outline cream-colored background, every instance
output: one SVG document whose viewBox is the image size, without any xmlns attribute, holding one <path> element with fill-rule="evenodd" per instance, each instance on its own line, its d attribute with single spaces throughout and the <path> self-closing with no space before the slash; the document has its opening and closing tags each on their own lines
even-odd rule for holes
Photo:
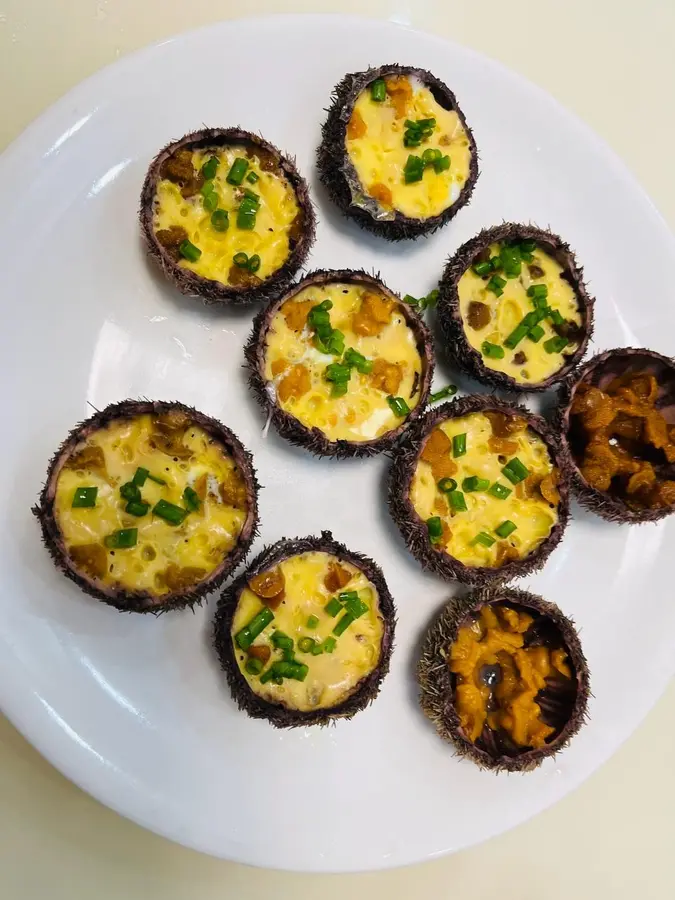
<svg viewBox="0 0 675 900">
<path fill-rule="evenodd" d="M 469 851 L 405 870 L 361 876 L 301 876 L 250 869 L 201 856 L 150 834 L 99 805 L 60 776 L 0 715 L 0 897 L 4 900 L 48 900 L 178 898 L 258 900 L 368 898 L 469 897 L 473 900 L 529 900 L 659 898 L 673 897 L 672 858 L 675 847 L 675 683 L 639 730 L 605 767 L 565 801 L 522 827 Z M 180 31 L 229 16 L 301 11 L 358 13 L 390 18 L 455 40 L 498 59 L 538 83 L 594 127 L 623 157 L 671 225 L 675 227 L 675 180 L 673 176 L 675 55 L 672 50 L 675 21 L 675 0 L 459 0 L 297 0 L 182 0 L 0 0 L 0 150 L 31 120 L 78 81 L 127 52 Z M 640 659 L 650 648 L 638 647 L 627 662 L 640 678 Z M 461 815 L 448 797 L 447 815 Z"/>
</svg>

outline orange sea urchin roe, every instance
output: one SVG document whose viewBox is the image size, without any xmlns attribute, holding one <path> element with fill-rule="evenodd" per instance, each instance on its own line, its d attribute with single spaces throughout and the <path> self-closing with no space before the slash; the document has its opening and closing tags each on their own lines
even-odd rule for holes
<svg viewBox="0 0 675 900">
<path fill-rule="evenodd" d="M 486 724 L 493 731 L 504 730 L 518 747 L 541 748 L 556 730 L 542 720 L 540 707 L 536 701 L 537 694 L 546 687 L 546 679 L 556 675 L 570 678 L 572 674 L 565 651 L 540 645 L 524 648 L 524 635 L 534 620 L 530 614 L 502 604 L 484 606 L 475 621 L 460 628 L 456 639 L 450 648 L 448 662 L 450 669 L 456 676 L 455 704 L 463 731 L 471 742 L 477 742 Z M 487 685 L 482 675 L 484 666 L 497 667 L 498 676 L 492 686 Z"/>
</svg>

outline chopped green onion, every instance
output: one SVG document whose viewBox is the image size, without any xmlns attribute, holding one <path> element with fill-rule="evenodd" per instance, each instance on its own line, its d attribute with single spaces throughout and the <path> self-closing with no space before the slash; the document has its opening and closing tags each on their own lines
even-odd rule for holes
<svg viewBox="0 0 675 900">
<path fill-rule="evenodd" d="M 129 501 L 141 501 L 141 491 L 137 484 L 132 481 L 124 484 L 120 487 L 120 494 L 123 499 Z"/>
<path fill-rule="evenodd" d="M 406 184 L 417 182 L 422 180 L 424 173 L 424 164 L 421 158 L 412 154 L 409 155 L 404 168 L 404 179 Z"/>
<path fill-rule="evenodd" d="M 426 297 L 426 305 L 431 308 L 434 308 L 437 304 L 440 293 L 439 289 L 433 289 Z"/>
<path fill-rule="evenodd" d="M 378 78 L 370 84 L 371 99 L 375 102 L 383 102 L 386 98 L 386 85 L 384 79 Z"/>
<path fill-rule="evenodd" d="M 467 511 L 467 506 L 464 494 L 460 491 L 456 490 L 448 493 L 448 500 L 452 509 L 457 512 Z"/>
<path fill-rule="evenodd" d="M 147 478 L 157 484 L 164 486 L 168 483 L 163 479 L 148 473 Z"/>
<path fill-rule="evenodd" d="M 98 489 L 96 486 L 88 487 L 79 487 L 75 489 L 71 506 L 74 508 L 95 508 Z"/>
<path fill-rule="evenodd" d="M 247 254 L 243 252 L 237 252 L 233 257 L 233 261 L 234 265 L 240 268 L 248 268 L 249 263 L 249 259 Z"/>
<path fill-rule="evenodd" d="M 294 642 L 292 638 L 279 630 L 275 630 L 272 634 L 270 639 L 275 648 L 282 650 L 292 650 L 294 646 Z"/>
<path fill-rule="evenodd" d="M 484 479 L 477 476 L 471 476 L 464 479 L 462 483 L 462 489 L 466 492 L 470 492 L 483 491 L 488 489 L 490 485 L 489 479 Z"/>
<path fill-rule="evenodd" d="M 313 646 L 311 650 L 312 656 L 317 656 L 323 654 L 324 650 L 323 644 L 319 641 L 315 641 Z"/>
<path fill-rule="evenodd" d="M 337 637 L 341 636 L 344 632 L 354 621 L 354 617 L 349 613 L 345 612 L 333 629 L 333 634 Z"/>
<path fill-rule="evenodd" d="M 544 329 L 538 324 L 533 326 L 527 334 L 527 338 L 533 342 L 538 343 L 544 335 Z"/>
<path fill-rule="evenodd" d="M 454 385 L 449 385 L 436 392 L 431 394 L 429 398 L 429 403 L 434 403 L 446 398 L 454 396 L 457 391 L 457 387 Z"/>
<path fill-rule="evenodd" d="M 330 363 L 324 371 L 324 379 L 335 384 L 347 384 L 351 377 L 351 370 L 348 366 L 341 363 Z"/>
<path fill-rule="evenodd" d="M 505 520 L 495 529 L 495 533 L 502 538 L 506 538 L 515 531 L 517 527 L 513 521 L 509 520 Z"/>
<path fill-rule="evenodd" d="M 491 291 L 498 297 L 503 294 L 503 289 L 506 284 L 506 279 L 503 278 L 497 275 L 493 275 L 489 281 L 487 285 L 487 290 Z"/>
<path fill-rule="evenodd" d="M 139 487 L 142 487 L 149 476 L 149 470 L 142 467 L 138 467 L 132 479 L 132 482 Z"/>
<path fill-rule="evenodd" d="M 300 652 L 311 653 L 314 647 L 315 643 L 314 639 L 310 637 L 301 637 L 298 642 L 298 648 Z"/>
<path fill-rule="evenodd" d="M 186 517 L 187 513 L 185 509 L 161 499 L 153 508 L 153 514 L 163 519 L 173 525 L 180 525 Z"/>
<path fill-rule="evenodd" d="M 250 211 L 244 210 L 240 207 L 237 216 L 237 227 L 242 230 L 252 230 L 255 228 L 256 220 L 256 215 L 255 211 Z"/>
<path fill-rule="evenodd" d="M 528 253 L 532 253 L 536 248 L 536 241 L 529 239 L 520 241 L 520 246 L 522 250 Z"/>
<path fill-rule="evenodd" d="M 326 604 L 324 608 L 325 612 L 332 617 L 337 616 L 343 609 L 342 604 L 334 597 Z"/>
<path fill-rule="evenodd" d="M 210 219 L 212 227 L 219 232 L 225 232 L 229 227 L 229 215 L 227 211 L 223 209 L 216 209 L 212 214 Z"/>
<path fill-rule="evenodd" d="M 319 618 L 314 615 L 310 615 L 307 620 L 306 624 L 309 629 L 314 629 L 318 626 L 319 622 Z"/>
<path fill-rule="evenodd" d="M 235 642 L 242 650 L 247 651 L 253 642 L 274 619 L 274 613 L 269 607 L 265 606 L 235 635 Z"/>
<path fill-rule="evenodd" d="M 187 510 L 190 511 L 195 511 L 199 509 L 201 505 L 201 501 L 196 491 L 188 485 L 184 490 L 183 495 L 183 501 Z"/>
<path fill-rule="evenodd" d="M 481 351 L 486 358 L 497 359 L 503 359 L 505 354 L 504 348 L 500 346 L 484 340 L 481 347 Z"/>
<path fill-rule="evenodd" d="M 512 492 L 512 490 L 501 484 L 496 481 L 489 489 L 488 493 L 494 497 L 498 499 L 506 499 Z"/>
<path fill-rule="evenodd" d="M 437 543 L 441 540 L 443 533 L 442 522 L 440 516 L 434 516 L 429 518 L 426 522 L 429 538 L 432 543 Z"/>
<path fill-rule="evenodd" d="M 284 648 L 282 651 L 282 659 L 287 662 L 293 662 L 295 659 L 295 654 L 293 648 Z"/>
<path fill-rule="evenodd" d="M 344 355 L 344 362 L 346 365 L 355 367 L 360 374 L 367 374 L 371 372 L 373 367 L 373 362 L 352 348 L 348 348 Z"/>
<path fill-rule="evenodd" d="M 528 289 L 527 294 L 532 300 L 547 299 L 548 293 L 548 288 L 546 284 L 540 284 L 531 285 Z"/>
<path fill-rule="evenodd" d="M 550 354 L 561 352 L 569 343 L 568 339 L 560 336 L 556 336 L 544 342 L 543 346 L 546 352 Z"/>
<path fill-rule="evenodd" d="M 514 457 L 501 470 L 511 483 L 517 484 L 524 480 L 529 475 L 529 471 L 525 465 L 516 457 Z"/>
<path fill-rule="evenodd" d="M 420 300 L 409 294 L 406 294 L 403 298 L 404 302 L 416 308 L 419 306 Z"/>
<path fill-rule="evenodd" d="M 247 660 L 245 667 L 246 672 L 252 675 L 258 675 L 263 671 L 264 665 L 262 661 L 258 658 L 252 657 Z"/>
<path fill-rule="evenodd" d="M 437 486 L 440 491 L 444 493 L 448 493 L 457 490 L 457 481 L 449 477 L 445 477 L 438 481 Z"/>
<path fill-rule="evenodd" d="M 125 506 L 125 511 L 130 514 L 139 517 L 145 516 L 150 508 L 150 503 L 143 501 L 131 501 Z"/>
<path fill-rule="evenodd" d="M 275 661 L 261 678 L 261 684 L 273 679 L 277 683 L 281 683 L 281 679 L 286 678 L 295 680 L 304 681 L 307 675 L 309 670 L 307 665 L 295 662 L 279 661 Z"/>
<path fill-rule="evenodd" d="M 343 605 L 347 602 L 358 598 L 358 592 L 354 590 L 355 591 L 346 591 L 338 593 L 338 599 Z"/>
<path fill-rule="evenodd" d="M 402 418 L 406 416 L 410 413 L 410 409 L 404 398 L 390 396 L 387 397 L 387 401 L 392 411 L 397 417 Z"/>
<path fill-rule="evenodd" d="M 365 614 L 370 608 L 361 600 L 356 592 L 350 592 L 354 595 L 345 601 L 345 609 L 352 617 L 355 620 Z"/>
<path fill-rule="evenodd" d="M 564 318 L 558 310 L 553 309 L 549 308 L 548 314 L 555 325 L 563 325 L 565 321 Z"/>
<path fill-rule="evenodd" d="M 510 349 L 514 349 L 527 335 L 529 330 L 529 326 L 521 322 L 507 337 L 504 341 L 504 346 Z"/>
<path fill-rule="evenodd" d="M 130 528 L 117 530 L 105 537 L 104 542 L 106 547 L 110 549 L 127 549 L 136 546 L 137 542 L 138 528 Z"/>
<path fill-rule="evenodd" d="M 218 193 L 214 191 L 210 193 L 203 196 L 203 206 L 205 211 L 213 213 L 218 207 L 219 201 Z"/>
<path fill-rule="evenodd" d="M 255 273 L 259 270 L 261 263 L 261 257 L 257 254 L 255 254 L 249 258 L 248 268 L 251 273 Z"/>
<path fill-rule="evenodd" d="M 492 270 L 496 272 L 500 271 L 502 267 L 500 257 L 496 255 L 490 258 L 490 262 Z"/>
<path fill-rule="evenodd" d="M 237 158 L 233 163 L 226 179 L 228 183 L 236 186 L 240 185 L 249 166 L 249 164 L 247 160 L 243 158 Z"/>
<path fill-rule="evenodd" d="M 179 244 L 179 254 L 189 261 L 196 262 L 201 257 L 202 251 L 196 246 L 186 239 Z"/>
<path fill-rule="evenodd" d="M 427 164 L 433 164 L 435 161 L 440 159 L 443 155 L 439 149 L 432 148 L 428 148 L 423 151 L 422 157 L 423 161 Z"/>
<path fill-rule="evenodd" d="M 331 387 L 331 397 L 338 398 L 347 394 L 349 388 L 348 383 L 340 382 L 342 383 L 333 383 Z"/>
<path fill-rule="evenodd" d="M 486 532 L 479 532 L 476 536 L 471 542 L 473 544 L 480 544 L 484 546 L 489 548 L 495 543 L 495 539 L 491 535 Z"/>
<path fill-rule="evenodd" d="M 491 262 L 487 261 L 481 261 L 472 265 L 472 269 L 477 275 L 482 276 L 488 275 L 492 270 Z"/>
<path fill-rule="evenodd" d="M 434 161 L 433 166 L 436 174 L 440 174 L 444 171 L 448 171 L 451 165 L 451 160 L 448 155 L 444 155 Z"/>
<path fill-rule="evenodd" d="M 215 176 L 219 165 L 219 159 L 215 156 L 211 156 L 203 165 L 201 169 L 201 173 L 205 180 L 208 181 L 212 180 Z"/>
<path fill-rule="evenodd" d="M 258 209 L 260 205 L 260 195 L 246 188 L 243 190 L 244 198 L 241 203 L 248 209 Z"/>
<path fill-rule="evenodd" d="M 246 180 L 253 185 L 259 181 L 259 176 L 254 170 L 250 170 L 246 176 Z"/>
<path fill-rule="evenodd" d="M 467 448 L 467 433 L 462 433 L 457 435 L 453 436 L 452 444 L 453 450 L 453 457 L 457 458 L 466 454 Z"/>
<path fill-rule="evenodd" d="M 505 275 L 509 278 L 516 278 L 520 276 L 522 267 L 522 262 L 517 247 L 513 246 L 503 245 L 500 251 L 500 258 Z"/>
<path fill-rule="evenodd" d="M 323 641 L 323 648 L 326 653 L 333 653 L 337 645 L 337 642 L 334 637 L 330 636 Z"/>
</svg>

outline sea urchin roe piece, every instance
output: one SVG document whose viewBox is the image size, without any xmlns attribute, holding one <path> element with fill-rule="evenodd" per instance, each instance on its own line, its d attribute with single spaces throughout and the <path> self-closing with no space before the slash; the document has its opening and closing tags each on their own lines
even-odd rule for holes
<svg viewBox="0 0 675 900">
<path fill-rule="evenodd" d="M 106 470 L 105 456 L 103 449 L 96 445 L 87 445 L 69 456 L 64 464 L 64 468 L 76 470 L 98 470 L 104 474 Z"/>
<path fill-rule="evenodd" d="M 157 416 L 153 421 L 153 430 L 150 440 L 150 444 L 173 458 L 186 460 L 193 456 L 193 451 L 184 444 L 185 433 L 190 424 L 189 417 L 179 411 L 173 411 Z"/>
<path fill-rule="evenodd" d="M 280 310 L 284 317 L 287 325 L 292 330 L 296 332 L 301 332 L 307 324 L 307 318 L 309 313 L 312 308 L 316 304 L 314 300 L 310 299 L 302 301 L 297 301 L 292 299 L 284 303 Z"/>
<path fill-rule="evenodd" d="M 180 245 L 189 238 L 187 231 L 180 226 L 172 226 L 166 229 L 161 229 L 156 232 L 156 237 L 158 241 L 171 257 L 177 260 L 181 257 L 180 250 Z"/>
<path fill-rule="evenodd" d="M 285 586 L 285 578 L 282 569 L 278 566 L 253 577 L 249 580 L 248 584 L 251 590 L 259 597 L 268 601 L 277 598 L 284 592 Z"/>
<path fill-rule="evenodd" d="M 400 365 L 388 362 L 378 357 L 373 363 L 371 375 L 371 381 L 374 386 L 379 389 L 390 395 L 397 395 L 403 375 Z"/>
<path fill-rule="evenodd" d="M 223 503 L 236 509 L 246 510 L 248 506 L 248 500 L 246 486 L 238 471 L 234 468 L 223 481 L 219 485 L 219 493 Z"/>
<path fill-rule="evenodd" d="M 504 438 L 501 438 L 493 436 L 488 439 L 488 447 L 490 451 L 497 454 L 509 456 L 512 456 L 516 454 L 519 446 L 517 442 L 508 440 Z"/>
<path fill-rule="evenodd" d="M 366 123 L 358 110 L 355 109 L 352 113 L 347 129 L 347 137 L 351 139 L 357 139 L 365 136 L 367 132 L 367 127 Z"/>
<path fill-rule="evenodd" d="M 644 462 L 638 471 L 631 475 L 628 481 L 626 491 L 628 495 L 645 493 L 653 487 L 656 481 L 656 474 L 652 465 L 648 462 Z"/>
<path fill-rule="evenodd" d="M 387 185 L 377 182 L 368 187 L 368 194 L 384 206 L 392 206 L 393 201 L 393 197 L 391 189 Z"/>
<path fill-rule="evenodd" d="M 567 655 L 563 649 L 537 645 L 525 647 L 525 634 L 534 620 L 528 613 L 500 604 L 495 610 L 483 606 L 477 621 L 461 627 L 449 651 L 448 664 L 456 679 L 454 701 L 466 738 L 475 743 L 479 739 L 486 724 L 492 731 L 505 731 L 519 747 L 541 748 L 556 730 L 542 719 L 540 706 L 536 701 L 537 694 L 547 688 L 547 679 L 557 677 L 556 673 L 569 679 L 572 673 L 567 663 Z M 481 677 L 489 672 L 490 677 Z"/>
<path fill-rule="evenodd" d="M 363 297 L 360 308 L 352 317 L 352 328 L 355 333 L 362 336 L 373 336 L 379 334 L 390 321 L 394 308 L 394 301 L 384 295 L 372 292 L 366 292 Z"/>
<path fill-rule="evenodd" d="M 93 578 L 101 578 L 105 575 L 107 568 L 107 551 L 101 544 L 95 543 L 70 546 L 68 554 L 78 568 L 81 569 Z"/>
<path fill-rule="evenodd" d="M 206 570 L 198 567 L 190 567 L 192 566 L 181 567 L 171 562 L 163 573 L 158 573 L 157 577 L 161 579 L 170 592 L 183 591 L 201 581 L 207 574 Z"/>
<path fill-rule="evenodd" d="M 311 388 L 311 380 L 310 373 L 306 366 L 300 363 L 292 366 L 288 372 L 279 383 L 278 388 L 278 393 L 279 399 L 283 402 L 287 402 L 290 398 L 298 399 L 305 395 Z"/>
<path fill-rule="evenodd" d="M 387 93 L 390 97 L 393 105 L 395 109 L 397 118 L 403 118 L 407 115 L 408 105 L 413 95 L 412 86 L 408 78 L 404 76 L 392 76 L 385 78 L 385 82 Z"/>
<path fill-rule="evenodd" d="M 559 482 L 559 469 L 553 468 L 551 472 L 542 479 L 539 485 L 539 490 L 543 498 L 552 505 L 557 505 L 560 500 L 560 494 L 557 486 Z"/>
<path fill-rule="evenodd" d="M 331 561 L 329 564 L 327 573 L 324 580 L 324 585 L 329 592 L 336 593 L 348 584 L 353 577 L 351 572 L 337 562 Z"/>
<path fill-rule="evenodd" d="M 228 283 L 233 286 L 247 288 L 256 286 L 260 284 L 261 280 L 257 275 L 246 268 L 233 264 L 228 271 Z"/>
<path fill-rule="evenodd" d="M 475 330 L 482 330 L 491 322 L 491 312 L 489 306 L 479 301 L 470 301 L 467 313 L 467 321 L 470 327 Z"/>
<path fill-rule="evenodd" d="M 423 448 L 420 458 L 431 466 L 432 474 L 436 482 L 456 474 L 458 466 L 449 455 L 453 444 L 441 428 L 435 428 L 428 437 Z"/>
<path fill-rule="evenodd" d="M 180 149 L 165 159 L 160 168 L 160 176 L 177 184 L 185 184 L 191 181 L 195 177 L 196 173 L 192 161 L 192 152 L 188 149 Z"/>
<path fill-rule="evenodd" d="M 507 438 L 520 432 L 526 428 L 527 424 L 524 419 L 517 416 L 510 415 L 497 411 L 486 411 L 485 415 L 488 419 L 490 423 L 494 437 Z"/>
<path fill-rule="evenodd" d="M 275 377 L 288 369 L 290 364 L 288 360 L 283 358 L 274 360 L 271 364 L 271 372 L 273 377 Z"/>
<path fill-rule="evenodd" d="M 604 428 L 611 424 L 616 414 L 616 410 L 613 401 L 602 391 L 595 387 L 581 385 L 576 393 L 572 404 L 571 413 L 580 417 L 583 428 L 593 431 Z"/>
</svg>

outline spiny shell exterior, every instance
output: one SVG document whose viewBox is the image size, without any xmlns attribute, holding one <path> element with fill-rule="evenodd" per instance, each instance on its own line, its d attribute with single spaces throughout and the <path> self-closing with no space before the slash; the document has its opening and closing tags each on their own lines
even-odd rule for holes
<svg viewBox="0 0 675 900">
<path fill-rule="evenodd" d="M 445 607 L 431 627 L 424 641 L 417 671 L 420 688 L 420 704 L 425 715 L 431 720 L 440 736 L 454 745 L 457 755 L 469 758 L 481 767 L 495 771 L 531 771 L 541 764 L 544 759 L 555 755 L 565 748 L 587 719 L 587 704 L 590 693 L 588 666 L 573 622 L 563 614 L 556 605 L 528 592 L 501 587 L 480 590 L 453 600 Z M 576 698 L 570 716 L 554 739 L 543 748 L 527 750 L 516 755 L 492 754 L 472 743 L 464 734 L 453 699 L 453 677 L 447 662 L 448 648 L 456 640 L 459 629 L 486 604 L 499 602 L 519 605 L 550 620 L 561 635 L 576 675 L 577 685 Z"/>
<path fill-rule="evenodd" d="M 380 567 L 366 555 L 349 550 L 345 545 L 334 540 L 330 531 L 323 531 L 319 537 L 284 539 L 264 549 L 251 564 L 223 593 L 218 605 L 214 625 L 214 644 L 233 697 L 239 708 L 253 718 L 263 718 L 279 728 L 313 725 L 326 725 L 339 718 L 350 718 L 373 702 L 389 669 L 391 653 L 393 649 L 396 620 L 396 608 Z M 380 661 L 374 670 L 362 679 L 349 697 L 333 707 L 307 711 L 289 709 L 282 705 L 265 701 L 251 690 L 237 663 L 231 634 L 232 624 L 241 593 L 250 579 L 291 557 L 313 551 L 323 551 L 360 569 L 376 588 L 383 620 L 383 632 Z"/>
<path fill-rule="evenodd" d="M 460 398 L 430 410 L 406 435 L 405 439 L 394 455 L 388 484 L 388 501 L 391 514 L 400 531 L 409 550 L 424 568 L 446 580 L 454 580 L 477 587 L 503 582 L 529 574 L 542 568 L 551 553 L 561 540 L 569 519 L 568 488 L 564 478 L 565 472 L 560 444 L 546 421 L 522 406 L 506 403 L 490 395 L 474 395 Z M 471 414 L 493 411 L 521 417 L 546 445 L 553 463 L 560 471 L 558 520 L 543 543 L 523 559 L 511 560 L 498 568 L 467 566 L 430 542 L 426 523 L 415 510 L 410 497 L 410 491 L 414 474 L 424 442 L 433 429 L 443 421 Z"/>
<path fill-rule="evenodd" d="M 583 269 L 578 264 L 570 247 L 557 235 L 530 225 L 505 223 L 484 230 L 460 247 L 447 263 L 439 287 L 438 316 L 449 353 L 456 361 L 459 367 L 478 380 L 495 388 L 519 393 L 545 391 L 557 385 L 578 366 L 585 354 L 593 333 L 594 321 L 594 299 L 588 292 L 583 279 Z M 472 347 L 467 339 L 460 309 L 458 283 L 479 252 L 496 241 L 517 240 L 533 240 L 560 264 L 567 281 L 574 289 L 584 327 L 584 338 L 575 352 L 560 370 L 541 382 L 534 384 L 521 384 L 510 376 L 485 366 L 481 353 Z"/>
<path fill-rule="evenodd" d="M 226 578 L 246 556 L 258 529 L 258 484 L 251 456 L 231 430 L 221 423 L 189 406 L 177 402 L 143 401 L 126 400 L 108 406 L 76 426 L 70 433 L 50 461 L 46 481 L 37 504 L 32 510 L 41 524 L 44 543 L 58 569 L 88 594 L 122 611 L 160 613 L 199 604 L 208 593 L 219 587 Z M 225 447 L 236 463 L 246 486 L 249 508 L 237 544 L 223 562 L 203 580 L 188 590 L 157 596 L 148 591 L 130 591 L 119 587 L 103 585 L 78 569 L 68 554 L 55 516 L 54 503 L 58 478 L 65 462 L 75 449 L 92 434 L 116 420 L 134 418 L 141 415 L 160 415 L 172 411 L 180 411 L 190 416 L 191 420 Z"/>
<path fill-rule="evenodd" d="M 404 303 L 378 278 L 363 271 L 346 270 L 315 270 L 291 287 L 283 296 L 274 300 L 256 315 L 252 331 L 244 350 L 249 372 L 249 383 L 258 402 L 282 437 L 296 445 L 306 448 L 316 455 L 340 458 L 371 456 L 392 448 L 411 423 L 421 415 L 431 388 L 434 366 L 433 339 L 421 316 L 411 307 Z M 267 389 L 268 383 L 264 376 L 267 332 L 274 316 L 283 304 L 301 291 L 311 286 L 322 286 L 338 282 L 371 288 L 396 301 L 417 340 L 417 348 L 424 365 L 419 386 L 419 403 L 399 427 L 377 438 L 365 442 L 330 441 L 318 427 L 309 428 L 281 407 Z"/>
<path fill-rule="evenodd" d="M 268 300 L 286 287 L 305 262 L 315 238 L 316 218 L 307 183 L 296 168 L 294 160 L 285 156 L 273 145 L 258 135 L 234 127 L 230 128 L 208 128 L 190 133 L 164 147 L 151 163 L 142 188 L 139 215 L 141 230 L 148 252 L 169 280 L 185 295 L 201 297 L 206 304 L 236 305 Z M 304 215 L 302 236 L 282 266 L 255 287 L 240 287 L 227 285 L 215 280 L 205 278 L 176 262 L 157 239 L 153 225 L 154 203 L 162 165 L 167 158 L 182 148 L 196 149 L 238 145 L 261 150 L 273 156 L 295 193 L 297 202 Z"/>
<path fill-rule="evenodd" d="M 662 412 L 669 413 L 670 423 L 675 425 L 675 360 L 648 349 L 640 348 L 618 348 L 598 354 L 587 362 L 576 372 L 570 375 L 562 387 L 556 418 L 556 430 L 561 437 L 570 485 L 581 505 L 608 521 L 618 524 L 635 524 L 658 521 L 675 512 L 675 508 L 636 510 L 632 509 L 619 498 L 591 487 L 583 476 L 575 460 L 569 441 L 571 407 L 578 387 L 583 382 L 589 382 L 600 387 L 612 378 L 625 372 L 631 367 L 636 371 L 650 371 L 660 384 L 660 396 L 657 403 Z M 672 473 L 675 478 L 675 466 Z"/>
<path fill-rule="evenodd" d="M 390 241 L 414 239 L 434 232 L 452 219 L 470 200 L 478 175 L 478 154 L 474 137 L 452 91 L 428 70 L 392 64 L 369 69 L 363 72 L 348 74 L 334 89 L 332 103 L 322 129 L 322 141 L 318 150 L 318 171 L 331 199 L 345 215 L 353 219 L 363 228 Z M 397 211 L 393 219 L 377 219 L 381 209 L 376 200 L 365 195 L 361 206 L 353 206 L 353 196 L 365 193 L 346 149 L 346 133 L 356 100 L 361 92 L 376 79 L 390 76 L 414 76 L 430 88 L 441 105 L 456 112 L 467 134 L 471 153 L 470 172 L 457 200 L 439 215 L 425 219 L 410 218 Z"/>
</svg>

